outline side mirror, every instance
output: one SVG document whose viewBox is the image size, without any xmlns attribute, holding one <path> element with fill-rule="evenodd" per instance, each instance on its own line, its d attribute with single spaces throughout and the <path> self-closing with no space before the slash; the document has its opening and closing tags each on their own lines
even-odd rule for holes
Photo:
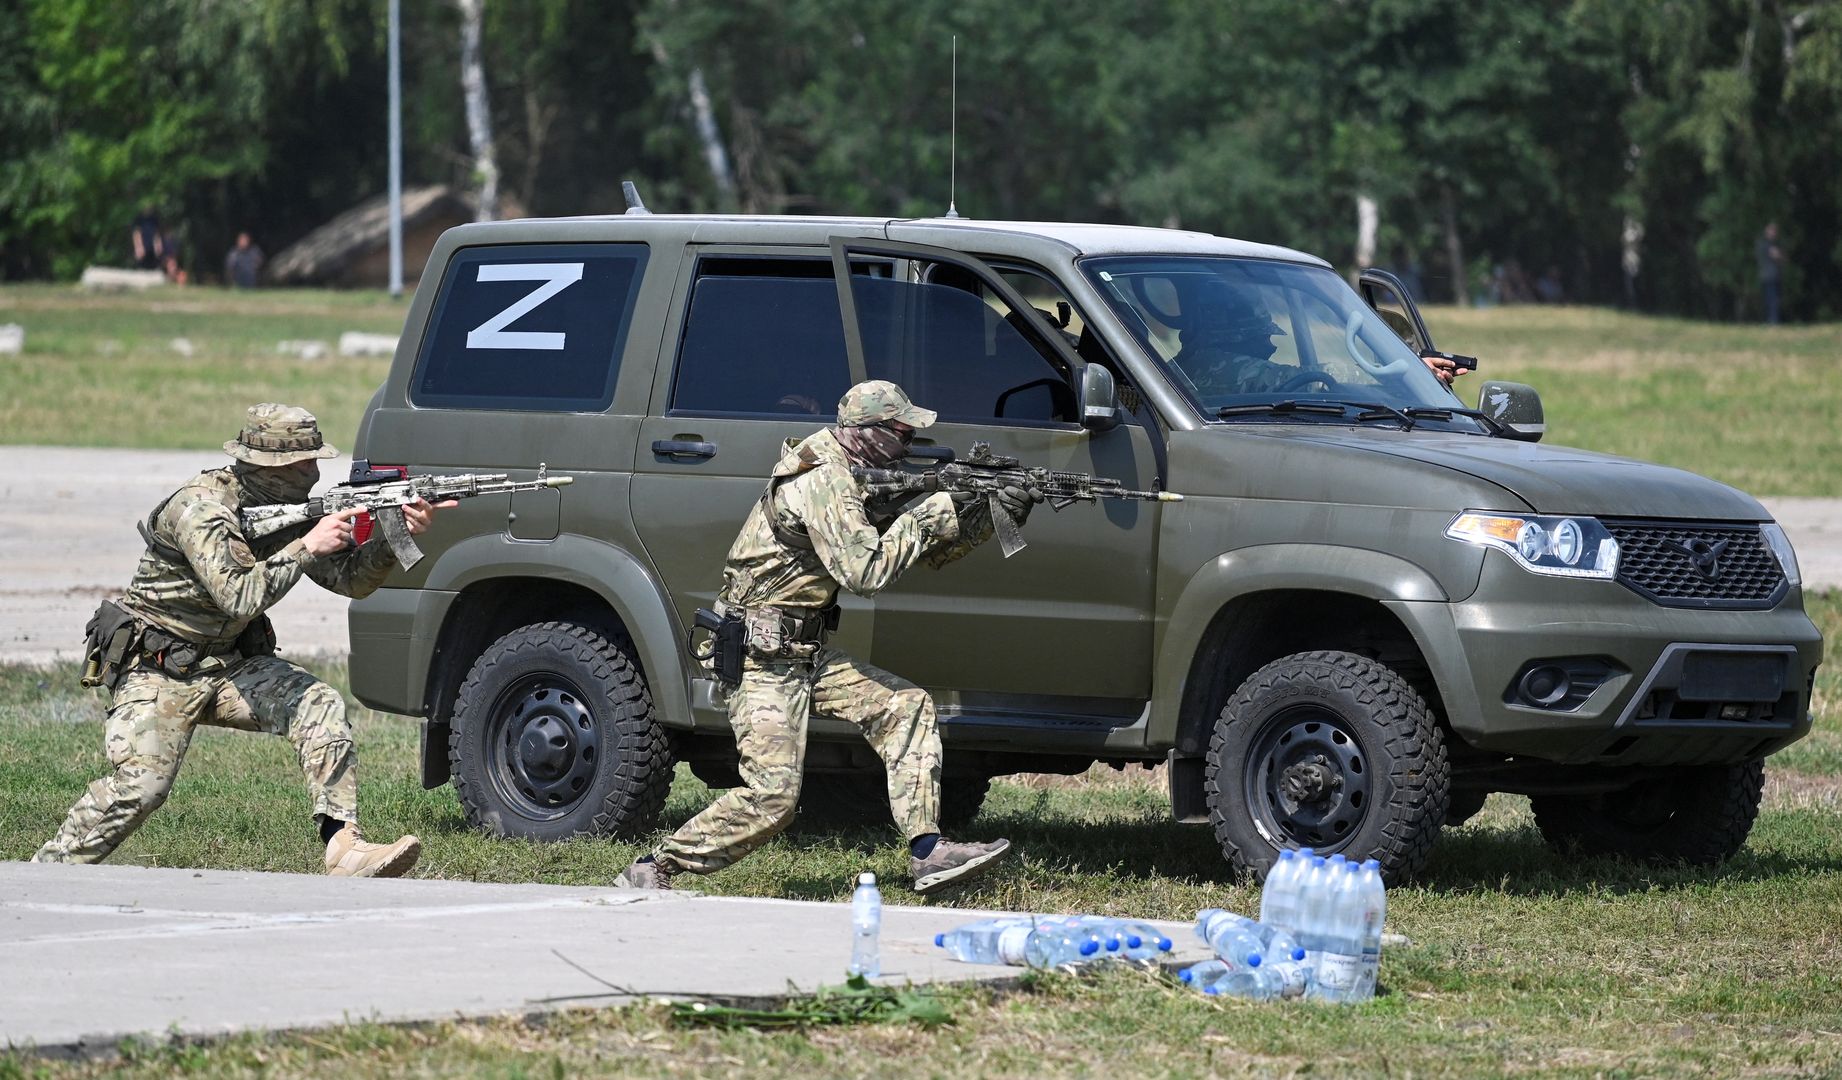
<svg viewBox="0 0 1842 1080">
<path fill-rule="evenodd" d="M 1115 381 L 1110 371 L 1098 363 L 1084 364 L 1081 371 L 1081 422 L 1086 429 L 1094 433 L 1109 431 L 1121 423 L 1121 414 Z"/>
<path fill-rule="evenodd" d="M 1545 415 L 1538 392 L 1529 385 L 1510 382 L 1491 381 L 1483 383 L 1479 398 L 1479 410 L 1506 428 L 1505 437 L 1518 441 L 1539 442 L 1545 433 Z"/>
</svg>

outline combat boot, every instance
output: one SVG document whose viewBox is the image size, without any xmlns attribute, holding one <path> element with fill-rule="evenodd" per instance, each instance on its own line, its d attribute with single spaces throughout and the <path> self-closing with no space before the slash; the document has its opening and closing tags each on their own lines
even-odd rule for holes
<svg viewBox="0 0 1842 1080">
<path fill-rule="evenodd" d="M 987 843 L 960 843 L 941 838 L 926 858 L 911 857 L 911 869 L 916 893 L 925 895 L 951 884 L 961 884 L 982 874 L 1006 854 L 1010 846 L 1008 840 L 1002 839 Z"/>
<path fill-rule="evenodd" d="M 614 887 L 659 890 L 668 890 L 672 888 L 670 880 L 674 870 L 673 866 L 649 856 L 639 858 L 625 871 L 614 880 Z"/>
<path fill-rule="evenodd" d="M 420 855 L 420 841 L 415 835 L 407 835 L 390 844 L 375 844 L 363 840 L 356 824 L 349 822 L 326 844 L 325 865 L 329 876 L 372 877 L 389 878 L 402 876 L 414 867 Z"/>
</svg>

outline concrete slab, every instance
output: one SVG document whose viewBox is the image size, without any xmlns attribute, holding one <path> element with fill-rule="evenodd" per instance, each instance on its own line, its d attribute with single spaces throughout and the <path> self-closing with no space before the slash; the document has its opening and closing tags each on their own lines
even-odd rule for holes
<svg viewBox="0 0 1842 1080">
<path fill-rule="evenodd" d="M 641 998 L 770 998 L 843 982 L 850 948 L 849 905 L 595 888 L 421 880 L 363 881 L 296 875 L 113 866 L 61 866 L 0 864 L 0 1046 L 49 1048 L 108 1045 L 130 1034 L 213 1036 L 253 1030 L 312 1028 L 359 1020 L 410 1021 L 476 1017 L 561 1007 L 616 1004 Z M 990 982 L 1015 978 L 1018 969 L 956 963 L 932 945 L 933 935 L 990 913 L 886 906 L 881 941 L 885 983 Z M 1174 960 L 1206 959 L 1208 949 L 1181 924 L 1161 923 L 1177 945 Z"/>
</svg>

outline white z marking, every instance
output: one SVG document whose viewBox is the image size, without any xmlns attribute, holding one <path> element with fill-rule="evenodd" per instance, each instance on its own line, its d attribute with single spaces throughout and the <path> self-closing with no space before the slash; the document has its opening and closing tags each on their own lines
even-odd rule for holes
<svg viewBox="0 0 1842 1080">
<path fill-rule="evenodd" d="M 502 329 L 582 278 L 585 263 L 484 264 L 479 267 L 477 281 L 540 281 L 544 284 L 467 334 L 466 347 L 470 349 L 518 349 L 560 351 L 565 348 L 565 334 L 560 332 L 537 332 L 507 331 Z"/>
</svg>

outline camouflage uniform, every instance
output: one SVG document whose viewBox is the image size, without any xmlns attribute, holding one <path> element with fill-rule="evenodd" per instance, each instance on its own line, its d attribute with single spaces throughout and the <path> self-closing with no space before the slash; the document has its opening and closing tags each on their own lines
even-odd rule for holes
<svg viewBox="0 0 1842 1080">
<path fill-rule="evenodd" d="M 925 690 L 828 645 L 785 645 L 775 657 L 750 646 L 739 685 L 726 688 L 725 706 L 736 738 L 743 786 L 731 789 L 667 840 L 656 857 L 673 868 L 707 874 L 733 863 L 787 827 L 798 803 L 810 712 L 857 724 L 886 765 L 892 813 L 909 840 L 938 832 L 941 750 L 935 706 Z M 781 618 L 814 619 L 835 604 L 840 587 L 862 596 L 875 595 L 918 561 L 937 567 L 961 557 L 992 534 L 984 503 L 959 513 L 948 495 L 936 492 L 880 528 L 871 519 L 845 449 L 830 429 L 801 440 L 788 440 L 767 492 L 751 511 L 727 557 L 720 600 L 725 611 L 778 612 L 751 617 L 751 643 L 782 632 Z M 868 383 L 895 391 L 899 406 L 854 389 L 840 406 L 840 420 L 867 415 L 930 423 L 934 414 L 914 408 L 890 383 Z"/>
<path fill-rule="evenodd" d="M 1200 283 L 1187 302 L 1197 308 L 1189 325 L 1182 332 L 1182 348 L 1172 360 L 1206 401 L 1234 395 L 1276 390 L 1301 369 L 1269 361 L 1274 349 L 1271 338 L 1286 332 L 1273 320 L 1251 286 L 1238 289 L 1220 280 Z"/>
<path fill-rule="evenodd" d="M 140 621 L 198 647 L 203 657 L 190 677 L 175 677 L 145 655 L 132 662 L 113 689 L 104 745 L 114 772 L 90 785 L 56 834 L 34 857 L 39 862 L 96 862 L 105 858 L 166 799 L 196 726 L 204 724 L 287 736 L 296 749 L 318 817 L 355 823 L 357 791 L 352 733 L 341 694 L 297 665 L 268 654 L 244 656 L 237 651 L 238 636 L 305 574 L 335 592 L 358 599 L 378 589 L 394 564 L 387 546 L 378 537 L 355 549 L 316 559 L 301 542 L 308 525 L 249 542 L 243 535 L 238 514 L 248 495 L 244 479 L 229 467 L 202 473 L 177 491 L 150 516 L 145 532 L 150 541 L 120 606 Z M 337 453 L 319 439 L 317 423 L 302 410 L 262 404 L 251 409 L 245 432 L 225 449 L 250 465 L 268 465 Z"/>
</svg>

